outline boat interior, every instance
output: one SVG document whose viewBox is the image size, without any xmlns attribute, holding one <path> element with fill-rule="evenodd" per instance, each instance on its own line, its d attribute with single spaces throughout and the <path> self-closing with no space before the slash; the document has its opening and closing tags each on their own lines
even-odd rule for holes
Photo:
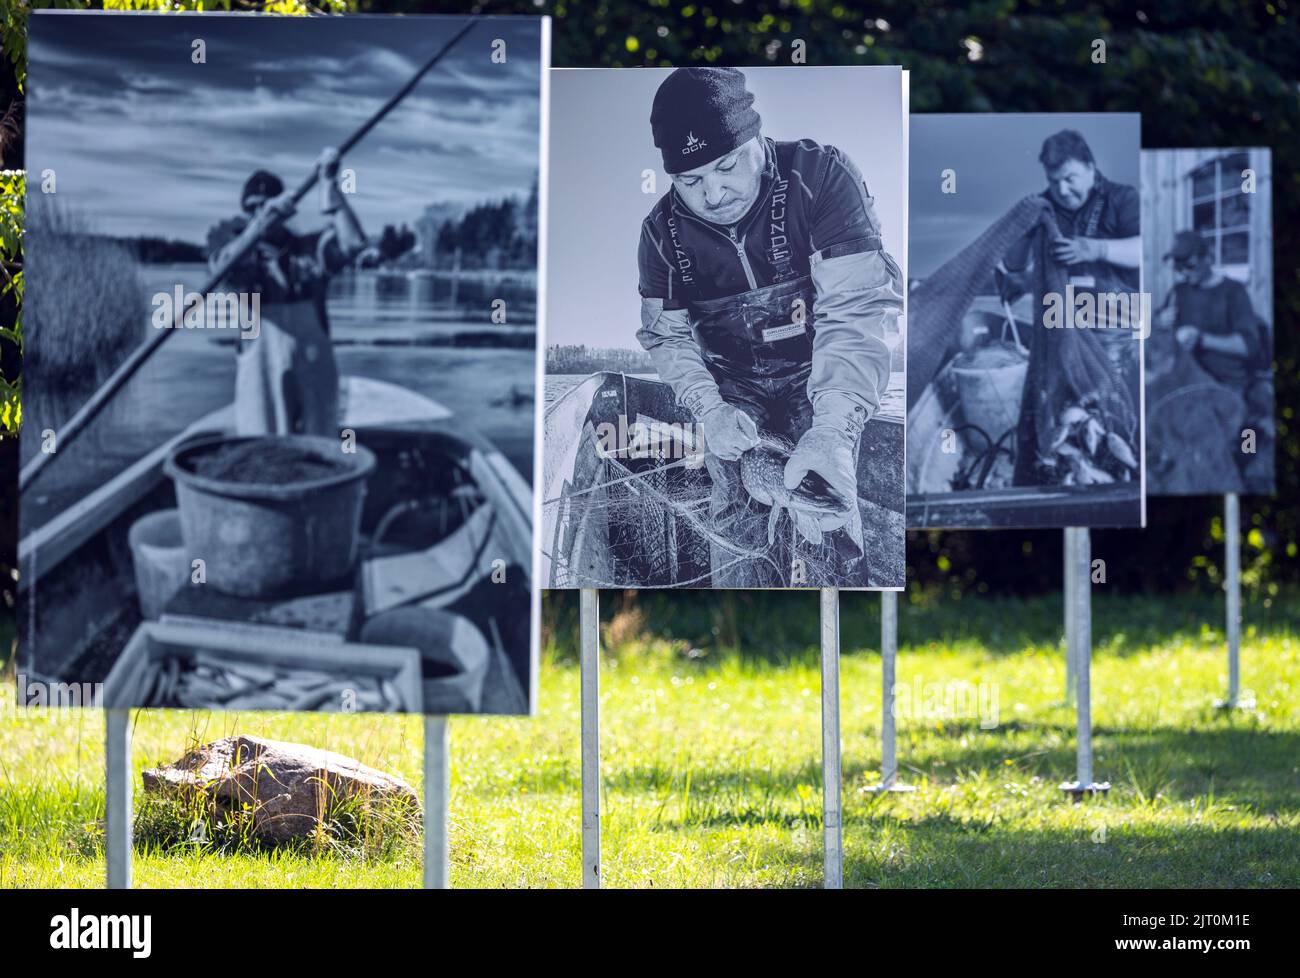
<svg viewBox="0 0 1300 978">
<path fill-rule="evenodd" d="M 666 582 L 666 587 L 708 582 L 710 566 L 708 541 L 698 532 L 699 518 L 707 519 L 707 507 L 695 517 L 670 508 L 634 505 L 640 496 L 707 500 L 710 481 L 704 464 L 683 462 L 694 446 L 693 417 L 677 402 L 670 388 L 660 381 L 611 372 L 594 374 L 553 403 L 547 411 L 543 517 L 543 579 L 550 586 L 635 586 L 634 582 Z M 897 530 L 904 511 L 902 484 L 904 433 L 902 420 L 877 418 L 865 428 L 859 456 L 859 499 L 869 551 L 902 546 Z M 618 431 L 621 425 L 627 433 L 610 452 L 600 432 Z M 635 512 L 635 518 L 608 519 L 611 509 Z M 661 541 L 659 546 L 645 546 L 647 533 Z"/>
<path fill-rule="evenodd" d="M 464 702 L 464 692 L 440 701 L 439 681 L 447 678 L 447 661 L 424 653 L 424 712 L 527 712 L 530 669 L 530 620 L 519 608 L 530 608 L 528 536 L 520 538 L 517 506 L 496 486 L 483 452 L 474 443 L 447 431 L 402 425 L 357 428 L 357 441 L 377 456 L 376 471 L 369 480 L 361 517 L 359 557 L 352 574 L 314 594 L 285 594 L 270 598 L 234 598 L 209 588 L 181 586 L 161 611 L 167 617 L 332 634 L 354 643 L 369 623 L 397 609 L 419 607 L 450 613 L 472 623 L 486 643 L 475 702 Z M 133 498 L 117 501 L 118 513 L 51 565 L 44 561 L 42 549 L 31 547 L 21 569 L 26 582 L 19 595 L 23 660 L 51 679 L 103 682 L 143 620 L 129 533 L 141 517 L 177 506 L 173 484 L 158 471 L 155 478 L 127 480 Z M 104 507 L 91 507 L 85 518 L 91 521 Z"/>
</svg>

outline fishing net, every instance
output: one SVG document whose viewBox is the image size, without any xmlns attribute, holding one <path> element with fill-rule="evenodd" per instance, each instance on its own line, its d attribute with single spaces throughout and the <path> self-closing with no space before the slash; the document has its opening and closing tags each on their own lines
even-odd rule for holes
<svg viewBox="0 0 1300 978">
<path fill-rule="evenodd" d="M 1035 320 L 1024 337 L 1027 353 L 1014 431 L 1005 444 L 1012 469 L 1012 482 L 1017 485 L 1089 485 L 1135 478 L 1139 423 L 1135 396 L 1124 368 L 1107 354 L 1110 347 L 1136 368 L 1137 345 L 1125 334 L 1129 348 L 1102 339 L 1096 330 L 1080 328 L 1049 328 Z M 977 296 L 987 292 L 995 267 L 1012 245 L 1029 237 L 1031 263 L 1025 272 L 1035 317 L 1044 309 L 1045 295 L 1065 296 L 1068 270 L 1054 259 L 1050 245 L 1060 235 L 1049 203 L 1040 196 L 1026 197 L 913 291 L 908 372 L 909 414 L 929 386 L 958 353 L 959 325 Z M 1003 454 L 1002 436 L 984 430 L 986 460 Z M 970 488 L 972 472 L 958 472 L 953 489 Z M 984 364 L 999 370 L 1008 364 Z"/>
<path fill-rule="evenodd" d="M 792 583 L 813 586 L 843 580 L 842 562 L 831 546 L 810 544 L 798 538 L 790 516 L 782 513 L 774 538 L 768 539 L 769 508 L 751 499 L 725 526 L 714 519 L 711 506 L 712 476 L 699 459 L 633 458 L 628 454 L 600 456 L 586 472 L 576 473 L 576 485 L 563 495 L 545 503 L 554 518 L 554 536 L 550 547 L 552 587 L 606 587 L 610 588 L 724 586 L 781 587 Z M 791 573 L 797 558 L 800 573 Z"/>
</svg>

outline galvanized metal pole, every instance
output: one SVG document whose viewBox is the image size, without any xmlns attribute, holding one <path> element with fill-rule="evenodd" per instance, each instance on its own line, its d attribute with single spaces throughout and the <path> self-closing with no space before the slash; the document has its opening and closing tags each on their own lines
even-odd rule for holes
<svg viewBox="0 0 1300 978">
<path fill-rule="evenodd" d="M 425 844 L 424 863 L 424 887 L 431 889 L 446 889 L 450 887 L 449 868 L 449 807 L 450 773 L 447 718 L 443 716 L 425 716 L 424 766 L 425 794 L 424 829 Z"/>
<path fill-rule="evenodd" d="M 1074 569 L 1072 587 L 1067 599 L 1073 608 L 1072 623 L 1075 638 L 1073 649 L 1076 697 L 1076 779 L 1059 786 L 1075 800 L 1109 791 L 1110 783 L 1094 781 L 1091 706 L 1091 661 L 1092 641 L 1091 618 L 1091 549 L 1089 528 L 1068 528 Z"/>
<path fill-rule="evenodd" d="M 583 888 L 599 889 L 601 885 L 600 764 L 599 731 L 599 592 L 594 589 L 582 589 L 580 596 L 580 681 L 581 741 L 581 801 Z"/>
<path fill-rule="evenodd" d="M 897 623 L 897 593 L 892 591 L 881 591 L 882 669 L 882 743 L 881 784 L 887 790 L 893 786 L 897 777 L 896 722 L 894 706 L 894 692 L 896 681 Z"/>
<path fill-rule="evenodd" d="M 1063 592 L 1065 639 L 1065 704 L 1075 703 L 1075 680 L 1077 652 L 1077 636 L 1075 622 L 1076 561 L 1075 552 L 1075 531 L 1068 527 L 1063 530 L 1064 540 L 1064 559 Z"/>
<path fill-rule="evenodd" d="M 106 887 L 110 889 L 128 889 L 131 885 L 132 851 L 132 789 L 131 756 L 129 736 L 129 709 L 107 709 L 105 713 L 106 725 L 105 755 L 106 759 L 105 853 L 106 857 Z"/>
<path fill-rule="evenodd" d="M 841 889 L 843 884 L 842 815 L 839 658 L 840 646 L 839 615 L 839 591 L 835 588 L 823 588 L 820 592 L 820 629 L 822 692 L 823 804 L 824 826 L 824 888 Z"/>
<path fill-rule="evenodd" d="M 900 784 L 897 779 L 897 736 L 895 702 L 898 619 L 898 593 L 893 591 L 881 591 L 882 708 L 882 743 L 881 782 L 863 789 L 870 793 L 890 792 L 895 793 L 905 793 L 915 791 L 916 787 Z"/>
<path fill-rule="evenodd" d="M 1077 708 L 1077 780 L 1080 788 L 1084 789 L 1093 784 L 1093 771 L 1090 668 L 1091 664 L 1091 561 L 1090 532 L 1088 528 L 1074 528 L 1075 571 L 1074 622 L 1077 639 L 1074 659 Z"/>
<path fill-rule="evenodd" d="M 1241 620 L 1240 597 L 1240 522 L 1239 499 L 1237 493 L 1228 493 L 1224 497 L 1225 507 L 1224 524 L 1225 528 L 1226 600 L 1226 630 L 1228 646 L 1228 694 L 1225 706 L 1234 707 L 1238 705 L 1240 693 L 1240 626 Z"/>
</svg>

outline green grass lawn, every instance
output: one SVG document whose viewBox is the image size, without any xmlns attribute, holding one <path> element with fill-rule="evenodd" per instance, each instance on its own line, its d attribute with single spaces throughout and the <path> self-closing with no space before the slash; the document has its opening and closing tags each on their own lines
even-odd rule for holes
<svg viewBox="0 0 1300 978">
<path fill-rule="evenodd" d="M 912 795 L 873 796 L 862 790 L 878 776 L 880 662 L 873 650 L 847 650 L 842 669 L 846 886 L 1300 886 L 1300 658 L 1295 600 L 1246 606 L 1242 683 L 1254 695 L 1254 709 L 1220 713 L 1211 706 L 1226 682 L 1223 642 L 1220 603 L 1212 600 L 1097 599 L 1094 692 L 1096 774 L 1116 785 L 1108 797 L 1072 806 L 1055 786 L 1074 775 L 1073 710 L 1064 706 L 1059 600 L 977 600 L 904 609 L 898 679 L 908 690 L 898 725 L 903 778 L 922 789 Z M 822 881 L 819 672 L 810 647 L 778 667 L 719 653 L 685 656 L 685 645 L 645 638 L 626 641 L 607 658 L 602 677 L 605 885 L 618 887 L 817 886 Z M 577 886 L 580 882 L 578 675 L 571 650 L 552 643 L 542 675 L 539 715 L 531 719 L 457 718 L 452 723 L 452 878 L 455 886 Z M 102 714 L 15 715 L 11 683 L 0 692 L 0 886 L 99 886 L 104 881 L 97 820 L 103 816 Z M 144 841 L 134 856 L 136 886 L 415 887 L 422 877 L 417 837 L 378 849 L 346 845 L 311 854 L 219 853 Z M 420 784 L 422 735 L 420 718 L 254 714 L 228 715 L 149 711 L 133 714 L 136 769 L 178 757 L 188 742 L 240 732 L 327 746 Z M 844 602 L 876 602 L 875 596 L 845 594 Z"/>
</svg>

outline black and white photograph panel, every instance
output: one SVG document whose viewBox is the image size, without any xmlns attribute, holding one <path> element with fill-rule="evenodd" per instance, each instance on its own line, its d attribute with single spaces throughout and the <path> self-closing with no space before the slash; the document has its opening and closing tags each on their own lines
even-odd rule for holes
<svg viewBox="0 0 1300 978">
<path fill-rule="evenodd" d="M 549 21 L 532 18 L 389 17 L 285 18 L 245 15 L 36 13 L 31 16 L 27 146 L 26 359 L 20 513 L 20 670 L 52 682 L 94 684 L 107 707 L 525 714 L 533 709 L 538 633 L 533 536 L 540 366 L 539 251 Z"/>
<path fill-rule="evenodd" d="M 544 587 L 900 588 L 904 585 L 904 259 L 906 210 L 906 110 L 899 68 L 801 68 L 565 69 L 552 72 L 551 201 L 541 523 L 541 580 Z"/>
<path fill-rule="evenodd" d="M 1144 150 L 1141 157 L 1145 279 L 1155 310 L 1145 358 L 1147 490 L 1154 495 L 1270 494 L 1274 491 L 1273 266 L 1271 151 L 1266 148 Z"/>
<path fill-rule="evenodd" d="M 962 527 L 1142 526 L 1145 518 L 1143 482 L 1142 342 L 1151 306 L 1141 287 L 1142 239 L 1139 191 L 1140 117 L 1119 113 L 923 115 L 912 116 L 909 304 L 907 509 L 909 528 Z"/>
</svg>

